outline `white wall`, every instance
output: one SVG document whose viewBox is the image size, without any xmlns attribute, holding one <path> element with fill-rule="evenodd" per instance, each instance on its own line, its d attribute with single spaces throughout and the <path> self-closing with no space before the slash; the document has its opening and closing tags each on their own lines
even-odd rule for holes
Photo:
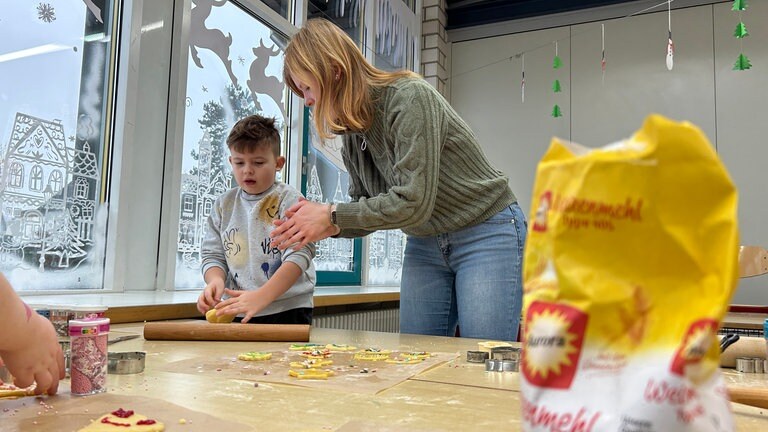
<svg viewBox="0 0 768 432">
<path fill-rule="evenodd" d="M 552 137 L 556 136 L 591 146 L 601 146 L 628 136 L 637 129 L 649 113 L 660 113 L 677 120 L 688 120 L 699 126 L 715 146 L 740 192 L 739 217 L 742 244 L 768 245 L 768 180 L 764 174 L 768 156 L 768 122 L 765 118 L 768 102 L 768 21 L 768 1 L 753 1 L 742 15 L 751 36 L 744 39 L 744 52 L 752 60 L 753 70 L 739 72 L 730 70 L 740 51 L 738 40 L 732 36 L 739 17 L 729 1 L 672 10 L 672 28 L 676 51 L 674 70 L 668 71 L 665 66 L 667 11 L 599 21 L 605 16 L 606 10 L 582 11 L 578 22 L 571 13 L 568 20 L 582 23 L 512 34 L 489 36 L 487 30 L 476 31 L 484 38 L 472 40 L 465 29 L 461 35 L 465 40 L 452 43 L 450 91 L 452 104 L 471 125 L 492 160 L 510 176 L 510 183 L 525 211 L 529 213 L 536 165 Z M 734 303 L 768 305 L 768 275 L 741 281 Z M 603 81 L 600 68 L 601 44 L 600 23 L 605 25 L 607 72 Z M 525 52 L 526 80 L 525 103 L 521 101 L 520 86 L 521 60 L 514 55 Z M 556 39 L 564 67 L 558 70 L 552 68 Z M 555 102 L 562 106 L 565 116 L 556 120 L 549 115 Z M 551 87 L 555 78 L 561 79 L 563 93 L 554 94 Z M 494 28 L 515 28 L 512 24 Z"/>
</svg>

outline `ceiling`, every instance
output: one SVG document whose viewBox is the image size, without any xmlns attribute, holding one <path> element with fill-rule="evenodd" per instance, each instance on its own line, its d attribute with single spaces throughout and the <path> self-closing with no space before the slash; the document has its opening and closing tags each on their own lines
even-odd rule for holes
<svg viewBox="0 0 768 432">
<path fill-rule="evenodd" d="M 595 7 L 624 3 L 631 0 L 446 0 L 447 28 L 448 30 L 538 16 L 566 12 Z"/>
</svg>

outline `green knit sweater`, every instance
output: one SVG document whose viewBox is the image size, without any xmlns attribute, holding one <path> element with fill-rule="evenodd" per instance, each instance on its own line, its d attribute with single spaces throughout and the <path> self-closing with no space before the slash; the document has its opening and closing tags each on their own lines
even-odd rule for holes
<svg viewBox="0 0 768 432">
<path fill-rule="evenodd" d="M 427 236 L 449 232 L 480 223 L 517 200 L 508 185 L 508 178 L 490 163 L 469 127 L 438 92 L 421 78 L 402 78 L 384 87 L 374 88 L 372 95 L 377 108 L 370 128 L 362 133 L 344 134 L 342 156 L 350 178 L 349 192 L 353 202 L 337 204 L 337 222 L 341 230 L 340 237 L 357 237 L 366 235 L 373 231 L 399 228 L 408 235 Z"/>
</svg>

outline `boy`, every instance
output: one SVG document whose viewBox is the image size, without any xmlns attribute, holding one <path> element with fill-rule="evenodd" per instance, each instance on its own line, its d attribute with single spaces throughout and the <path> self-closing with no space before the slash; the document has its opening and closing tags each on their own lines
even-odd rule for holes
<svg viewBox="0 0 768 432">
<path fill-rule="evenodd" d="M 270 246 L 269 234 L 273 227 L 273 221 L 282 218 L 285 210 L 297 202 L 302 197 L 295 188 L 275 180 L 276 173 L 283 168 L 286 159 L 280 155 L 280 138 L 274 119 L 253 115 L 236 122 L 227 139 L 230 155 L 229 160 L 238 186 L 226 192 L 215 201 L 208 219 L 206 235 L 201 246 L 202 270 L 206 286 L 198 301 L 198 310 L 203 314 L 215 307 L 217 317 L 243 314 L 242 323 L 250 322 L 270 324 L 311 324 L 314 288 L 316 277 L 313 261 L 315 250 L 314 243 L 297 250 L 289 249 L 282 251 Z M 221 302 L 222 293 L 231 297 Z M 229 282 L 231 289 L 225 289 L 225 281 Z"/>
</svg>

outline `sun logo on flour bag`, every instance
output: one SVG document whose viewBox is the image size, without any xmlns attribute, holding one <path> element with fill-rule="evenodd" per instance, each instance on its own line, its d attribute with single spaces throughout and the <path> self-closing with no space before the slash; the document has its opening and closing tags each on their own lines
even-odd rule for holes
<svg viewBox="0 0 768 432">
<path fill-rule="evenodd" d="M 532 229 L 538 232 L 544 232 L 547 230 L 548 216 L 548 212 L 551 206 L 552 196 L 551 191 L 546 191 L 539 197 L 539 204 L 536 210 L 534 221 Z"/>
<path fill-rule="evenodd" d="M 525 343 L 523 351 L 523 374 L 530 383 L 540 387 L 556 388 L 565 389 L 570 387 L 576 371 L 584 340 L 584 335 L 587 323 L 587 315 L 580 310 L 569 306 L 538 301 L 534 301 L 527 309 L 525 324 Z"/>
<path fill-rule="evenodd" d="M 697 321 L 691 324 L 674 356 L 670 367 L 670 371 L 675 374 L 680 376 L 684 376 L 697 384 L 702 383 L 714 373 L 718 365 L 717 362 L 708 362 L 704 361 L 709 350 L 713 347 L 717 332 L 718 322 L 712 319 L 705 318 Z"/>
</svg>

